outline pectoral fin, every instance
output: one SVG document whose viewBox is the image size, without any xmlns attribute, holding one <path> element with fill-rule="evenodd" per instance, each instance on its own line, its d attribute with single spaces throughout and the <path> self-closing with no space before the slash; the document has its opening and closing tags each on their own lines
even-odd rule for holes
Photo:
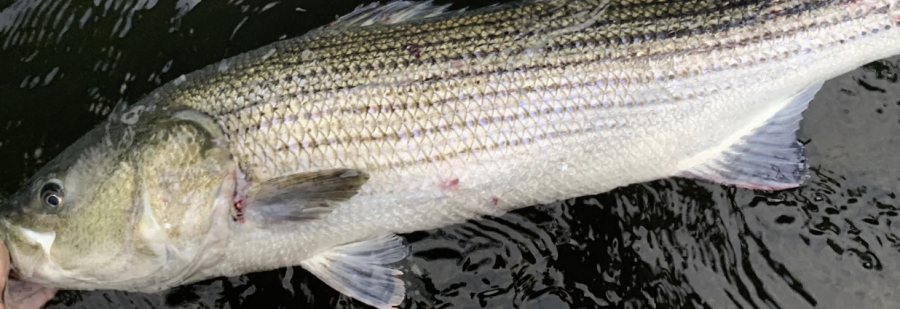
<svg viewBox="0 0 900 309">
<path fill-rule="evenodd" d="M 392 234 L 385 234 L 363 241 L 340 246 L 319 254 L 301 263 L 302 267 L 336 290 L 344 294 L 376 308 L 391 308 L 400 304 L 405 296 L 405 287 L 403 282 L 399 277 L 403 273 L 386 265 L 404 259 L 409 252 L 400 237 Z"/>
<path fill-rule="evenodd" d="M 353 169 L 334 169 L 321 171 L 294 174 L 269 180 L 250 187 L 246 194 L 247 198 L 243 206 L 246 219 L 259 223 L 269 223 L 283 221 L 297 221 L 317 219 L 329 214 L 339 205 L 335 202 L 345 201 L 358 194 L 358 190 L 367 181 L 369 176 L 364 172 Z"/>
<path fill-rule="evenodd" d="M 802 112 L 807 109 L 809 103 L 824 84 L 819 81 L 787 99 L 787 103 L 784 108 L 773 116 L 768 121 L 725 151 L 718 157 L 703 164 L 681 172 L 677 176 L 688 178 L 703 179 L 717 183 L 753 189 L 776 190 L 798 187 L 809 176 L 805 159 L 803 145 L 796 140 L 796 133 L 799 129 Z"/>
</svg>

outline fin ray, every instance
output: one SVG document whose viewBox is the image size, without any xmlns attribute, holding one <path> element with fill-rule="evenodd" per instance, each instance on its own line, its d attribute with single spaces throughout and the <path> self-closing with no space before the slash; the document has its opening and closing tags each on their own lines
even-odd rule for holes
<svg viewBox="0 0 900 309">
<path fill-rule="evenodd" d="M 361 186 L 368 180 L 368 174 L 362 171 L 351 169 L 333 169 L 327 170 L 293 174 L 276 178 L 251 186 L 247 191 L 247 200 L 245 205 L 246 219 L 259 223 L 268 223 L 280 221 L 297 221 L 318 219 L 329 214 L 339 205 L 337 202 L 345 201 L 357 195 Z"/>
<path fill-rule="evenodd" d="M 321 280 L 336 290 L 369 305 L 379 308 L 391 308 L 400 304 L 405 296 L 405 284 L 399 277 L 403 272 L 385 265 L 402 260 L 408 255 L 408 249 L 399 236 L 392 234 L 384 234 L 366 240 L 341 246 L 319 254 L 302 262 L 301 266 L 315 275 Z"/>
<path fill-rule="evenodd" d="M 335 21 L 324 27 L 324 29 L 331 30 L 354 28 L 376 25 L 387 25 L 434 17 L 447 13 L 447 9 L 452 5 L 448 4 L 435 6 L 432 0 L 427 1 L 395 1 L 382 5 L 378 2 L 374 2 L 368 5 L 360 5 L 351 12 L 342 16 L 337 17 Z M 466 9 L 461 9 L 456 12 L 461 12 Z"/>
<path fill-rule="evenodd" d="M 677 177 L 701 179 L 723 184 L 753 189 L 776 190 L 791 188 L 798 186 L 808 178 L 808 167 L 805 161 L 804 149 L 802 144 L 796 140 L 796 133 L 799 129 L 803 111 L 807 109 L 809 103 L 822 86 L 824 82 L 818 82 L 811 85 L 787 99 L 788 103 L 764 124 L 750 133 L 715 159 L 676 174 Z"/>
</svg>

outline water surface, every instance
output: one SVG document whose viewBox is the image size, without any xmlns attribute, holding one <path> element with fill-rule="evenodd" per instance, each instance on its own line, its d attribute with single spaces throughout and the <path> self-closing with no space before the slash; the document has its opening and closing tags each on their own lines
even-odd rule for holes
<svg viewBox="0 0 900 309">
<path fill-rule="evenodd" d="M 897 73 L 900 57 L 874 62 L 826 83 L 805 114 L 799 137 L 806 145 L 813 176 L 802 188 L 775 193 L 757 192 L 690 180 L 670 179 L 629 186 L 604 194 L 539 205 L 494 218 L 404 235 L 413 248 L 412 256 L 400 264 L 409 274 L 407 308 L 900 308 L 899 236 L 893 225 L 900 207 L 896 193 L 900 188 L 900 86 Z M 363 1 L 297 1 L 19 0 L 0 2 L 0 163 L 0 197 L 11 194 L 26 178 L 105 117 L 116 103 L 136 101 L 157 86 L 211 63 L 281 39 L 297 36 L 347 13 Z M 101 291 L 86 292 L 62 291 L 47 306 L 53 308 L 367 308 L 333 290 L 299 267 L 213 280 L 154 294 Z M 453 8 L 478 7 L 477 1 L 456 1 Z"/>
</svg>

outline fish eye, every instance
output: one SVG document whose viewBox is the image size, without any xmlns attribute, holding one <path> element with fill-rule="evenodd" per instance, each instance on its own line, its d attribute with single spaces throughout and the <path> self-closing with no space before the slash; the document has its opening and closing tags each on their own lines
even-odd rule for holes
<svg viewBox="0 0 900 309">
<path fill-rule="evenodd" d="M 51 182 L 44 185 L 41 190 L 41 198 L 45 206 L 52 207 L 57 207 L 62 204 L 64 195 L 62 189 L 60 185 L 56 183 Z"/>
</svg>

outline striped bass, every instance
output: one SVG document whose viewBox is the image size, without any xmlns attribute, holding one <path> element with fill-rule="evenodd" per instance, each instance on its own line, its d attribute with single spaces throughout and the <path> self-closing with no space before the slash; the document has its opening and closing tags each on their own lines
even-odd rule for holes
<svg viewBox="0 0 900 309">
<path fill-rule="evenodd" d="M 409 253 L 399 234 L 435 228 L 533 205 L 609 191 L 617 187 L 671 177 L 682 177 L 759 190 L 780 190 L 801 186 L 808 175 L 802 146 L 795 137 L 804 110 L 825 81 L 875 60 L 900 54 L 899 0 L 766 0 L 730 1 L 523 0 L 475 10 L 450 11 L 427 2 L 399 2 L 361 7 L 331 25 L 224 60 L 169 82 L 134 104 L 119 106 L 106 120 L 52 160 L 0 207 L 0 237 L 9 248 L 14 272 L 20 280 L 58 289 L 107 289 L 154 292 L 202 280 L 300 265 L 333 288 L 371 306 L 385 308 L 400 305 L 406 294 L 401 272 L 392 266 Z"/>
</svg>

